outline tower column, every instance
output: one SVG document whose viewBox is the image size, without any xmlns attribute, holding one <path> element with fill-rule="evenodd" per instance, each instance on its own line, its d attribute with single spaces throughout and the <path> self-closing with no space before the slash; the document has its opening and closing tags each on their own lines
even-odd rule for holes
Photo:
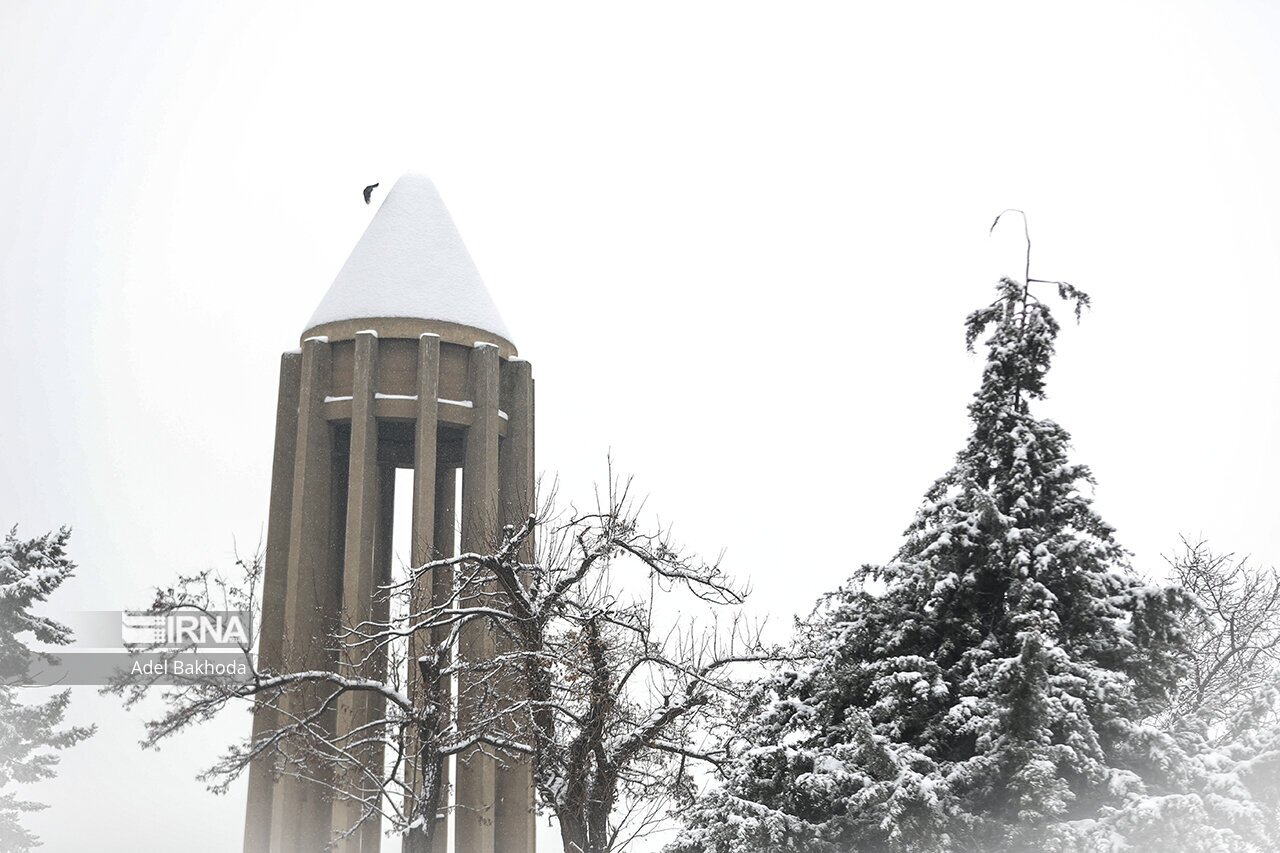
<svg viewBox="0 0 1280 853">
<path fill-rule="evenodd" d="M 534 416 L 534 392 L 531 365 L 526 361 L 513 359 L 507 362 L 502 377 L 503 390 L 502 397 L 508 418 L 506 436 L 502 443 L 500 462 L 500 518 L 503 525 L 519 526 L 535 511 Z M 501 853 L 533 853 L 536 845 L 532 759 L 526 754 L 508 754 L 497 768 L 495 786 L 495 847 Z M 515 700 L 527 693 L 527 682 L 521 667 L 515 665 L 503 673 L 499 683 L 503 700 Z M 521 729 L 525 714 L 519 714 L 517 720 L 510 721 L 511 733 L 520 741 L 531 742 L 531 733 Z M 535 557 L 534 540 L 530 536 L 523 544 L 520 554 L 521 563 L 531 564 Z"/>
<path fill-rule="evenodd" d="M 497 346 L 478 343 L 469 354 L 467 383 L 472 407 L 472 422 L 465 432 L 462 513 L 462 550 L 483 553 L 492 548 L 496 541 L 499 485 L 499 354 Z M 479 745 L 458 755 L 456 764 L 457 784 L 456 828 L 458 853 L 494 853 L 495 761 Z M 483 619 L 475 619 L 460 631 L 459 654 L 463 661 L 474 666 L 494 658 L 493 632 Z M 483 694 L 485 686 L 467 682 L 464 673 L 458 686 L 459 725 L 464 729 L 492 711 Z M 487 596 L 474 594 L 460 606 L 483 607 Z"/>
<path fill-rule="evenodd" d="M 454 556 L 457 527 L 457 469 L 452 463 L 437 469 L 435 484 L 436 491 L 434 540 L 438 558 Z M 450 828 L 451 824 L 447 807 L 451 790 L 448 777 L 449 761 L 443 759 L 437 764 L 441 789 L 436 812 L 440 815 L 432 843 L 431 853 L 448 853 Z M 431 580 L 431 600 L 434 607 L 446 606 L 454 594 L 454 572 L 451 568 L 434 571 Z M 443 704 L 442 721 L 446 726 L 452 720 L 452 678 L 446 674 L 438 677 L 435 694 Z M 437 626 L 433 631 L 431 642 L 437 650 L 445 647 L 451 632 L 447 626 Z M 439 662 L 441 668 L 448 666 L 453 658 L 446 648 Z"/>
<path fill-rule="evenodd" d="M 330 537 L 333 436 L 323 410 L 332 368 L 329 341 L 313 336 L 302 343 L 301 370 L 285 600 L 285 631 L 282 647 L 282 666 L 290 672 L 331 668 L 332 662 L 326 638 L 337 610 L 337 584 L 333 572 Z M 276 785 L 271 825 L 273 853 L 310 853 L 328 843 L 329 808 L 324 777 L 314 781 L 285 776 Z M 319 707 L 319 689 L 296 689 L 284 697 L 284 706 L 290 716 L 303 717 Z M 321 777 L 326 773 L 323 763 L 310 762 L 310 772 Z"/>
<path fill-rule="evenodd" d="M 337 641 L 341 648 L 338 669 L 340 675 L 363 678 L 374 676 L 371 645 L 360 642 L 360 634 L 368 631 L 361 626 L 372 620 L 375 583 L 374 554 L 380 500 L 377 455 L 377 424 L 374 411 L 379 336 L 373 331 L 362 331 L 355 335 L 350 451 L 348 472 L 343 565 L 342 626 Z M 372 750 L 361 742 L 375 734 L 367 728 L 372 721 L 370 691 L 356 690 L 343 693 L 337 700 L 336 745 L 347 753 L 344 761 L 339 763 L 338 788 L 332 811 L 332 830 L 337 835 L 348 832 L 370 808 L 363 801 L 378 784 L 365 775 L 371 770 Z M 342 853 L 360 853 L 362 832 L 349 833 L 335 848 Z"/>
<path fill-rule="evenodd" d="M 392 465 L 378 465 L 379 503 L 373 561 L 374 567 L 373 620 L 386 624 L 390 617 L 390 596 L 385 588 L 390 584 L 393 558 L 393 533 L 396 468 Z M 380 817 L 373 817 L 365 823 L 362 829 L 362 853 L 379 853 L 382 843 L 382 823 Z M 387 674 L 387 651 L 385 647 L 374 651 L 371 661 L 373 678 L 385 681 Z M 370 694 L 370 718 L 376 720 L 385 718 L 387 700 L 381 694 Z M 370 744 L 370 767 L 385 768 L 385 750 L 383 743 Z"/>
<path fill-rule="evenodd" d="M 437 461 L 440 340 L 437 334 L 426 333 L 418 338 L 417 387 L 417 404 L 414 446 L 414 481 L 411 541 L 411 562 L 415 569 L 437 558 Z M 409 695 L 416 704 L 433 701 L 432 693 L 422 683 L 418 659 L 434 645 L 434 639 L 428 632 L 417 632 L 409 637 L 408 674 Z M 414 794 L 422 782 L 422 772 L 419 740 L 411 734 L 405 773 L 409 792 L 406 808 L 414 809 Z M 424 613 L 433 603 L 433 576 L 419 576 L 411 590 L 410 604 L 413 614 Z M 438 822 L 434 829 L 435 845 L 447 844 L 447 820 Z M 416 853 L 421 849 L 412 831 L 404 847 Z M 449 696 L 448 683 L 443 690 L 436 693 L 434 700 Z M 447 793 L 437 795 L 437 812 Z M 451 530 L 447 542 L 452 545 Z M 448 500 L 452 509 L 452 493 Z"/>
<path fill-rule="evenodd" d="M 280 672 L 284 640 L 286 589 L 300 390 L 301 354 L 295 352 L 282 355 L 281 360 L 263 586 L 261 619 L 258 628 L 258 652 L 256 666 L 261 671 Z M 270 847 L 274 782 L 269 761 L 256 759 L 249 768 L 244 853 L 269 853 Z M 277 726 L 277 709 L 259 704 L 254 710 L 252 740 L 256 742 Z"/>
</svg>

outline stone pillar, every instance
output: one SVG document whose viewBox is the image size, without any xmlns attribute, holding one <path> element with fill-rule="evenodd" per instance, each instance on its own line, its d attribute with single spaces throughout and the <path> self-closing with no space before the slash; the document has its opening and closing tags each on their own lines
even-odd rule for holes
<svg viewBox="0 0 1280 853">
<path fill-rule="evenodd" d="M 379 502 L 373 560 L 375 585 L 373 603 L 373 620 L 386 624 L 390 615 L 390 598 L 386 588 L 390 583 L 394 551 L 393 538 L 396 468 L 392 465 L 378 465 Z M 381 819 L 375 816 L 365 823 L 362 829 L 361 853 L 379 853 L 383 840 Z M 387 656 L 385 648 L 373 652 L 371 677 L 385 681 L 387 673 Z M 370 719 L 377 720 L 385 718 L 387 701 L 381 694 L 370 694 Z M 380 744 L 370 746 L 370 767 L 385 770 L 385 748 Z"/>
<path fill-rule="evenodd" d="M 510 360 L 503 371 L 502 398 L 507 420 L 507 432 L 502 444 L 500 459 L 500 518 L 503 525 L 519 526 L 535 510 L 534 419 L 534 394 L 531 364 L 522 360 Z M 498 853 L 534 853 L 536 833 L 533 794 L 532 764 L 529 755 L 509 754 L 498 767 L 496 776 L 495 845 Z M 515 699 L 527 692 L 523 673 L 517 668 L 503 676 L 500 682 L 505 696 Z M 530 537 L 524 544 L 520 555 L 522 563 L 531 564 L 535 557 L 534 539 Z M 532 737 L 515 721 L 512 733 L 519 741 L 530 742 Z"/>
<path fill-rule="evenodd" d="M 483 553 L 494 546 L 497 532 L 499 476 L 498 452 L 499 436 L 499 353 L 497 347 L 479 343 L 470 351 L 468 367 L 468 389 L 472 407 L 472 422 L 465 433 L 464 446 L 462 521 L 462 550 Z M 494 818 L 495 790 L 495 764 L 492 757 L 477 747 L 459 754 L 456 764 L 457 786 L 457 807 L 455 815 L 457 853 L 495 853 Z M 492 659 L 494 651 L 492 632 L 483 620 L 473 620 L 460 632 L 459 655 L 465 661 L 476 663 Z M 487 712 L 475 684 L 459 683 L 459 726 L 464 728 Z M 472 594 L 469 601 L 459 602 L 463 607 L 484 605 L 486 596 Z"/>
<path fill-rule="evenodd" d="M 355 337 L 354 373 L 343 565 L 342 622 L 340 632 L 360 632 L 363 624 L 372 620 L 375 582 L 374 545 L 378 528 L 379 490 L 377 456 L 377 424 L 374 411 L 377 376 L 378 336 L 373 332 L 359 332 Z M 366 807 L 362 799 L 376 783 L 365 777 L 373 756 L 367 747 L 355 745 L 372 734 L 365 729 L 371 720 L 370 691 L 352 691 L 341 694 L 337 703 L 337 745 L 348 752 L 347 763 L 339 766 L 336 782 L 340 792 L 333 802 L 332 829 L 335 835 L 347 832 L 361 819 Z M 354 636 L 337 637 L 341 647 L 338 674 L 351 677 L 372 677 L 371 647 Z M 360 853 L 361 831 L 347 835 L 335 849 L 341 853 Z"/>
<path fill-rule="evenodd" d="M 282 648 L 283 667 L 291 671 L 331 668 L 325 636 L 331 625 L 325 615 L 336 613 L 336 584 L 330 576 L 332 569 L 330 542 L 333 434 L 322 410 L 331 372 L 331 354 L 327 339 L 313 337 L 303 342 L 286 585 L 285 632 Z M 330 821 L 324 784 L 286 777 L 276 785 L 271 825 L 273 853 L 311 853 L 327 845 Z M 292 715 L 304 715 L 318 706 L 319 690 L 297 690 L 285 697 L 285 709 Z"/>
<path fill-rule="evenodd" d="M 437 470 L 435 481 L 435 547 L 438 558 L 454 556 L 457 525 L 457 469 L 451 464 Z M 443 759 L 439 765 L 439 776 L 442 786 L 438 812 L 441 816 L 433 836 L 432 853 L 448 853 L 450 826 L 448 806 L 451 789 L 449 782 L 449 761 Z M 434 606 L 445 606 L 454 594 L 454 573 L 451 568 L 435 571 L 431 580 L 431 599 Z M 430 640 L 437 649 L 446 645 L 451 631 L 446 627 L 436 627 Z M 452 699 L 452 678 L 442 674 L 437 686 L 437 695 Z M 441 667 L 448 666 L 452 659 L 447 652 L 440 661 Z"/>
<path fill-rule="evenodd" d="M 301 361 L 301 353 L 285 353 L 281 358 L 279 387 L 263 585 L 261 619 L 258 629 L 258 652 L 256 665 L 260 671 L 278 672 L 281 666 L 284 635 L 291 511 L 297 435 Z M 249 769 L 244 853 L 269 853 L 274 785 L 269 759 L 253 761 Z M 273 708 L 258 706 L 254 712 L 252 738 L 257 741 L 277 726 L 277 714 Z"/>
<path fill-rule="evenodd" d="M 414 446 L 414 482 L 411 537 L 411 562 L 415 569 L 437 558 L 436 538 L 437 516 L 437 431 L 440 355 L 440 342 L 438 334 L 422 334 L 418 343 L 417 384 L 417 405 Z M 407 683 L 414 702 L 425 701 L 417 660 L 432 646 L 431 635 L 415 633 L 409 639 Z M 406 810 L 414 809 L 414 793 L 420 784 L 418 739 L 410 735 L 407 746 L 410 754 L 405 767 L 406 782 L 410 793 L 406 800 Z M 413 613 L 424 613 L 432 602 L 432 577 L 419 577 L 410 593 L 410 606 Z M 444 837 L 447 844 L 447 824 L 435 826 L 436 838 Z M 406 849 L 417 849 L 411 839 L 407 839 Z"/>
</svg>

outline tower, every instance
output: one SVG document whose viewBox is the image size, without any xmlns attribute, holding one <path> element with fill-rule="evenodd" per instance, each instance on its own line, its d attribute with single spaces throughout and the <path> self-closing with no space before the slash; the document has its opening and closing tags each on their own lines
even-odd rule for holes
<svg viewBox="0 0 1280 853">
<path fill-rule="evenodd" d="M 261 671 L 288 672 L 322 669 L 378 678 L 384 674 L 386 659 L 340 660 L 333 637 L 334 626 L 385 617 L 386 600 L 374 593 L 391 575 L 395 470 L 413 469 L 411 562 L 416 566 L 454 553 L 456 522 L 463 551 L 483 551 L 498 543 L 504 523 L 518 524 L 533 509 L 533 383 L 530 364 L 521 359 L 433 183 L 410 173 L 393 186 L 303 332 L 300 349 L 282 355 L 257 663 Z M 475 749 L 456 756 L 453 815 L 438 818 L 433 849 L 444 853 L 447 835 L 454 834 L 457 853 L 533 853 L 532 775 L 527 760 L 499 762 Z M 245 853 L 315 853 L 358 816 L 351 802 L 328 795 L 343 779 L 276 777 L 262 758 L 250 768 L 245 837 Z M 381 716 L 378 700 L 359 692 L 343 694 L 316 722 L 340 737 Z M 422 601 L 442 602 L 453 590 L 452 570 L 434 570 L 434 577 L 422 577 L 411 595 Z M 384 843 L 377 821 L 370 821 L 336 848 L 347 853 L 373 853 Z M 465 629 L 456 650 L 462 656 L 482 660 L 494 654 L 492 635 L 481 629 Z M 299 692 L 289 697 L 283 712 L 294 716 L 318 710 L 320 694 Z M 254 740 L 275 729 L 279 712 L 263 705 L 254 710 Z M 381 762 L 379 747 L 365 743 L 362 758 L 375 765 Z M 423 691 L 412 665 L 406 675 L 411 697 Z M 409 661 L 414 661 L 418 637 L 410 637 Z M 456 713 L 469 713 L 464 699 Z"/>
</svg>

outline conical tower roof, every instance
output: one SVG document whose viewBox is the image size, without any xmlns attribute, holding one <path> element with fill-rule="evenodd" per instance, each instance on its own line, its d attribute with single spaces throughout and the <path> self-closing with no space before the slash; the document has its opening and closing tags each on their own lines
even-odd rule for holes
<svg viewBox="0 0 1280 853">
<path fill-rule="evenodd" d="M 405 318 L 446 323 L 475 328 L 510 341 L 509 333 L 433 182 L 423 174 L 407 173 L 394 184 L 309 321 L 307 331 L 342 321 Z"/>
</svg>

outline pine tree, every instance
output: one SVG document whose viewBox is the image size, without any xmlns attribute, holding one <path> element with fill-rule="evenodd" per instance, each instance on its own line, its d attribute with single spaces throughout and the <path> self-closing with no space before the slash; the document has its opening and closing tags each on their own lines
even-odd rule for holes
<svg viewBox="0 0 1280 853">
<path fill-rule="evenodd" d="M 1053 288 L 1080 313 L 1089 297 L 1066 283 L 1000 280 L 995 301 L 967 317 L 968 348 L 985 335 L 987 355 L 980 386 L 968 408 L 972 431 L 954 466 L 930 488 L 893 561 L 861 569 L 800 627 L 809 664 L 776 674 L 757 689 L 741 725 L 742 739 L 723 786 L 695 805 L 671 851 L 964 851 L 1267 850 L 1259 806 L 1245 786 L 1222 785 L 1210 792 L 1212 773 L 1191 741 L 1162 730 L 1154 722 L 1180 677 L 1185 643 L 1178 625 L 1189 604 L 1182 592 L 1138 581 L 1112 529 L 1091 507 L 1091 471 L 1068 459 L 1069 435 L 1059 424 L 1033 415 L 1033 404 L 1042 399 L 1059 326 L 1035 288 Z"/>
<path fill-rule="evenodd" d="M 29 783 L 54 776 L 58 758 L 54 750 L 66 749 L 92 734 L 93 727 L 60 728 L 70 697 L 69 689 L 42 703 L 19 702 L 19 686 L 25 682 L 32 664 L 48 660 L 52 656 L 31 650 L 20 636 L 29 634 L 40 643 L 64 645 L 71 641 L 71 631 L 56 621 L 33 613 L 32 609 L 73 574 L 75 567 L 65 553 L 71 530 L 65 528 L 31 540 L 19 541 L 15 529 L 9 532 L 0 546 L 0 850 L 22 853 L 39 845 L 39 840 L 21 825 L 22 814 L 45 807 L 40 804 L 20 799 L 10 785 Z"/>
</svg>

